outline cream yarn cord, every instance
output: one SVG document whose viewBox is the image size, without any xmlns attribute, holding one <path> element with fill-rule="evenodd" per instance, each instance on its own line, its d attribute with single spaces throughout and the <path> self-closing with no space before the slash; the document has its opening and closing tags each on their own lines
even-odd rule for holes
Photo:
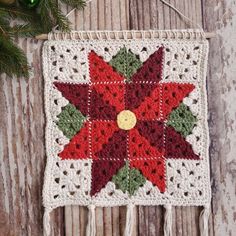
<svg viewBox="0 0 236 236">
<path fill-rule="evenodd" d="M 95 205 L 89 205 L 88 208 L 89 212 L 88 213 L 88 221 L 86 231 L 86 236 L 95 236 L 96 234 L 96 224 L 95 209 Z"/>
<path fill-rule="evenodd" d="M 188 17 L 185 15 L 179 10 L 171 4 L 164 0 L 160 0 L 162 3 L 166 5 L 172 9 L 182 17 L 185 22 L 192 24 L 192 26 L 196 27 L 197 28 L 202 29 L 202 27 L 196 22 L 192 20 Z"/>
<path fill-rule="evenodd" d="M 185 22 L 192 24 L 192 26 L 196 27 L 197 28 L 202 29 L 202 27 L 196 22 L 192 20 L 188 17 L 185 15 L 173 5 L 164 0 L 160 0 L 163 4 L 169 7 L 181 16 L 184 21 L 185 19 Z M 67 17 L 77 9 L 75 8 L 74 8 L 68 12 L 66 16 Z M 52 32 L 55 31 L 58 26 L 57 24 L 54 28 L 53 26 Z M 87 4 L 93 1 L 91 0 L 87 0 L 86 3 Z"/>
<path fill-rule="evenodd" d="M 134 222 L 134 209 L 135 205 L 131 203 L 127 206 L 126 219 L 126 224 L 125 229 L 124 236 L 131 236 L 132 234 Z"/>
<path fill-rule="evenodd" d="M 199 219 L 200 231 L 200 235 L 203 236 L 208 236 L 208 223 L 210 212 L 210 207 L 209 205 L 205 205 L 203 210 L 201 211 Z"/>
<path fill-rule="evenodd" d="M 172 207 L 169 203 L 168 205 L 164 205 L 165 210 L 164 219 L 164 236 L 172 236 Z"/>
<path fill-rule="evenodd" d="M 43 219 L 43 236 L 50 236 L 51 229 L 50 228 L 50 214 L 51 210 L 49 209 L 45 209 Z"/>
</svg>

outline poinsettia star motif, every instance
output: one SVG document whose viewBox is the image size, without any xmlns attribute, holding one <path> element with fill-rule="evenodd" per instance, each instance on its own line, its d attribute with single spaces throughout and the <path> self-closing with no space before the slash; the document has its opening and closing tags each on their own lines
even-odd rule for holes
<svg viewBox="0 0 236 236">
<path fill-rule="evenodd" d="M 54 82 L 55 87 L 69 102 L 58 117 L 57 126 L 71 140 L 58 155 L 62 160 L 71 159 L 92 159 L 91 176 L 91 196 L 98 194 L 106 185 L 109 181 L 113 181 L 118 189 L 133 195 L 138 188 L 142 187 L 146 180 L 150 181 L 162 192 L 166 191 L 165 164 L 166 159 L 199 159 L 198 155 L 194 153 L 192 147 L 185 139 L 186 134 L 192 130 L 185 130 L 181 133 L 181 129 L 176 128 L 174 118 L 179 109 L 181 113 L 180 118 L 185 114 L 191 113 L 181 101 L 196 87 L 190 83 L 162 82 L 164 47 L 161 47 L 155 52 L 142 64 L 138 57 L 124 47 L 114 56 L 110 62 L 106 62 L 92 50 L 88 55 L 89 62 L 90 84 L 77 84 L 61 82 Z"/>
</svg>

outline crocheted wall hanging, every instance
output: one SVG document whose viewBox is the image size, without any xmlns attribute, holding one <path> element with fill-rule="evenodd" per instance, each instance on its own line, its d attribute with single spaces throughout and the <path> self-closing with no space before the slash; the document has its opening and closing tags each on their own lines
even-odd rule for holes
<svg viewBox="0 0 236 236">
<path fill-rule="evenodd" d="M 202 216 L 204 223 L 202 233 L 207 231 L 207 218 L 210 199 L 210 186 L 209 175 L 207 109 L 206 92 L 206 71 L 208 48 L 208 43 L 201 31 L 189 31 L 153 31 L 141 32 L 142 38 L 136 38 L 134 32 L 93 32 L 98 39 L 92 39 L 92 32 L 88 33 L 89 39 L 82 38 L 83 33 L 77 32 L 78 40 L 65 39 L 58 41 L 56 35 L 44 44 L 43 51 L 43 64 L 45 83 L 45 107 L 47 120 L 46 133 L 47 163 L 43 196 L 45 211 L 45 234 L 49 234 L 49 212 L 56 207 L 73 204 L 89 207 L 89 216 L 87 230 L 87 236 L 95 235 L 95 207 L 117 206 L 128 205 L 125 235 L 130 235 L 132 228 L 132 210 L 134 205 L 162 205 L 166 208 L 165 223 L 165 235 L 169 235 L 171 228 L 171 206 L 205 206 Z M 132 39 L 128 39 L 128 35 L 132 35 Z"/>
</svg>

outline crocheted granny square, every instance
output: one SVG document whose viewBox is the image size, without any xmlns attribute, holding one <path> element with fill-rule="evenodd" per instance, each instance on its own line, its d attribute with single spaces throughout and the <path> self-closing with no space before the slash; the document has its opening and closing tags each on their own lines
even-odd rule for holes
<svg viewBox="0 0 236 236">
<path fill-rule="evenodd" d="M 139 205 L 158 205 L 162 204 L 181 205 L 206 205 L 210 200 L 207 112 L 205 80 L 208 48 L 208 42 L 204 39 L 131 39 L 109 39 L 107 40 L 83 40 L 49 41 L 44 44 L 43 53 L 43 62 L 45 82 L 45 105 L 47 119 L 46 136 L 46 143 L 48 160 L 46 170 L 43 196 L 44 200 L 44 206 L 51 209 L 68 204 L 107 206 L 125 205 L 131 203 Z"/>
</svg>

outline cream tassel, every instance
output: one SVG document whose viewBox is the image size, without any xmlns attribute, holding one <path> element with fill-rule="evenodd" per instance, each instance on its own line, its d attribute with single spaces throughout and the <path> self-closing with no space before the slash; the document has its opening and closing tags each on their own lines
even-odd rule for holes
<svg viewBox="0 0 236 236">
<path fill-rule="evenodd" d="M 88 207 L 89 211 L 88 216 L 88 221 L 86 231 L 86 236 L 95 236 L 96 234 L 96 228 L 95 213 L 95 205 L 89 205 Z"/>
<path fill-rule="evenodd" d="M 130 205 L 129 203 L 127 207 L 126 218 L 126 224 L 125 229 L 124 236 L 131 236 L 132 234 L 134 222 L 134 204 L 130 203 Z"/>
<path fill-rule="evenodd" d="M 210 211 L 210 207 L 209 205 L 205 205 L 203 210 L 201 211 L 199 219 L 200 231 L 200 235 L 203 236 L 208 236 L 208 222 Z"/>
<path fill-rule="evenodd" d="M 164 236 L 171 236 L 172 234 L 172 209 L 171 205 L 167 204 L 169 205 L 164 205 L 165 210 L 164 221 Z"/>
<path fill-rule="evenodd" d="M 43 235 L 46 236 L 50 236 L 50 211 L 52 210 L 48 209 L 45 209 L 44 215 L 43 218 Z"/>
</svg>

